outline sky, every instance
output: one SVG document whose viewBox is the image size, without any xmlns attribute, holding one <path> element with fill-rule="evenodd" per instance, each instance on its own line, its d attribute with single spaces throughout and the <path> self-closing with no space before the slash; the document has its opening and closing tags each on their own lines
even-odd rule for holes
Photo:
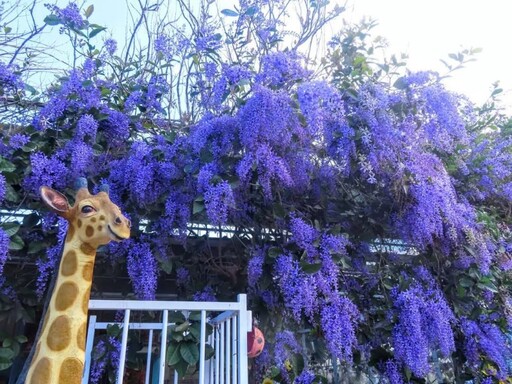
<svg viewBox="0 0 512 384">
<path fill-rule="evenodd" d="M 509 19 L 512 14 L 512 0 L 410 0 L 330 0 L 331 4 L 338 3 L 348 8 L 341 18 L 350 23 L 356 23 L 363 17 L 369 17 L 378 21 L 378 25 L 374 30 L 375 34 L 384 37 L 388 43 L 385 55 L 406 53 L 409 57 L 408 68 L 412 70 L 433 70 L 445 75 L 446 69 L 439 59 L 446 59 L 450 53 L 457 53 L 463 49 L 481 48 L 482 52 L 476 55 L 476 62 L 467 63 L 466 67 L 453 73 L 451 78 L 444 80 L 447 88 L 466 95 L 477 104 L 483 103 L 489 96 L 494 82 L 499 81 L 504 92 L 500 95 L 503 107 L 512 114 L 512 50 L 510 42 L 512 35 L 512 24 Z M 83 0 L 86 8 L 89 4 L 94 4 L 95 10 L 92 19 L 95 23 L 107 26 L 113 37 L 122 42 L 128 33 L 127 25 L 134 25 L 127 10 L 127 3 L 137 3 L 133 0 Z M 217 0 L 218 9 L 230 8 L 237 0 Z M 327 33 L 333 33 L 340 24 L 336 22 Z M 69 0 L 60 0 L 56 3 L 64 7 Z M 195 4 L 200 0 L 189 0 L 191 4 Z M 168 0 L 171 4 L 176 0 Z"/>
<path fill-rule="evenodd" d="M 348 3 L 347 19 L 352 16 L 356 20 L 365 15 L 377 20 L 379 24 L 375 31 L 387 39 L 389 44 L 388 53 L 405 53 L 409 54 L 408 67 L 412 70 L 434 70 L 445 74 L 444 66 L 439 60 L 447 58 L 449 53 L 455 53 L 467 48 L 481 48 L 482 52 L 475 56 L 476 61 L 467 64 L 465 68 L 455 72 L 445 83 L 449 89 L 465 94 L 476 103 L 482 103 L 488 98 L 493 82 L 500 81 L 500 87 L 504 89 L 501 99 L 506 110 L 512 113 L 512 48 L 510 41 L 512 34 L 512 24 L 510 20 L 512 13 L 512 1 L 507 0 L 408 0 L 353 0 Z"/>
</svg>

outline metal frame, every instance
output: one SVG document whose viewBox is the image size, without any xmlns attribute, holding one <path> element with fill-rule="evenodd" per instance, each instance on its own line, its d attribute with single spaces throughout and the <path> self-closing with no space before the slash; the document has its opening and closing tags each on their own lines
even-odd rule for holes
<svg viewBox="0 0 512 384">
<path fill-rule="evenodd" d="M 160 364 L 158 383 L 163 384 L 166 371 L 166 358 L 168 326 L 173 325 L 169 321 L 169 311 L 180 311 L 186 313 L 193 311 L 201 311 L 201 324 L 199 368 L 198 384 L 248 384 L 247 334 L 252 328 L 252 312 L 247 310 L 247 299 L 245 294 L 239 294 L 237 302 L 202 302 L 180 301 L 146 301 L 124 300 L 90 300 L 89 305 L 89 311 L 124 311 L 124 322 L 97 322 L 97 315 L 90 315 L 86 344 L 86 358 L 82 384 L 87 384 L 89 379 L 91 363 L 91 356 L 94 344 L 95 330 L 100 329 L 107 329 L 107 326 L 115 324 L 122 326 L 122 335 L 119 367 L 117 374 L 117 384 L 123 383 L 128 333 L 131 329 L 144 330 L 148 331 L 148 350 L 146 358 L 146 366 L 151 368 L 151 353 L 155 331 L 161 332 L 160 355 Z M 162 321 L 157 323 L 143 322 L 130 322 L 130 314 L 137 311 L 150 312 L 162 312 Z M 215 346 L 215 355 L 209 360 L 205 360 L 206 328 L 207 321 L 215 330 L 208 338 L 208 343 Z M 150 368 L 146 370 L 145 383 L 149 384 Z M 214 318 L 208 318 L 208 313 L 220 313 Z M 178 375 L 174 371 L 174 383 L 178 383 Z"/>
</svg>

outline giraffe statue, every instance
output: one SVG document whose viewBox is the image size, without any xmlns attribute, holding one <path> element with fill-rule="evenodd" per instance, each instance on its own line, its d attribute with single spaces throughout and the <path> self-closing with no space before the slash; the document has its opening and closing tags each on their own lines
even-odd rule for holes
<svg viewBox="0 0 512 384">
<path fill-rule="evenodd" d="M 123 216 L 119 208 L 111 202 L 108 193 L 108 187 L 103 186 L 98 194 L 91 195 L 87 187 L 87 181 L 81 177 L 77 183 L 78 188 L 74 205 L 71 207 L 64 195 L 48 187 L 41 187 L 40 192 L 43 201 L 52 211 L 66 219 L 69 224 L 54 290 L 51 296 L 39 337 L 36 341 L 35 351 L 28 370 L 26 384 L 79 384 L 82 378 L 85 356 L 85 339 L 88 308 L 96 251 L 99 246 L 114 241 L 121 241 L 130 237 L 130 221 Z"/>
</svg>

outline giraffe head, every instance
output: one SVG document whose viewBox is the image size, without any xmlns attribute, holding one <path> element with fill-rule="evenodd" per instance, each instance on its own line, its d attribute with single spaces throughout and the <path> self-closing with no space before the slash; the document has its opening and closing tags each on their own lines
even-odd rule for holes
<svg viewBox="0 0 512 384">
<path fill-rule="evenodd" d="M 57 191 L 45 186 L 41 187 L 40 192 L 43 201 L 53 212 L 66 219 L 69 223 L 68 235 L 70 239 L 76 236 L 83 244 L 88 244 L 95 248 L 113 241 L 121 241 L 129 238 L 131 223 L 121 212 L 118 206 L 111 202 L 108 193 L 108 188 L 101 188 L 102 190 L 95 195 L 90 194 L 85 179 L 81 179 L 78 184 L 78 188 L 73 206 L 70 205 L 67 199 L 64 195 Z"/>
</svg>

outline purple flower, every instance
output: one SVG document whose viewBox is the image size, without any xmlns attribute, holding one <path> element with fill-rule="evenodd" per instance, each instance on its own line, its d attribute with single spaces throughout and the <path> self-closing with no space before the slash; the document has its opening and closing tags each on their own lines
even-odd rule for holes
<svg viewBox="0 0 512 384">
<path fill-rule="evenodd" d="M 70 154 L 71 161 L 70 170 L 70 174 L 73 178 L 82 177 L 88 174 L 88 170 L 92 163 L 93 157 L 93 148 L 83 142 L 79 141 L 70 141 L 68 143 Z"/>
<path fill-rule="evenodd" d="M 312 371 L 308 370 L 303 370 L 300 375 L 295 378 L 294 383 L 295 384 L 311 384 L 315 381 L 316 377 L 316 376 Z"/>
<path fill-rule="evenodd" d="M 30 157 L 31 169 L 31 173 L 25 178 L 24 183 L 25 188 L 38 195 L 40 186 L 47 186 L 58 189 L 63 189 L 67 186 L 68 176 L 68 170 L 65 164 L 55 156 L 49 157 L 40 152 L 35 152 Z"/>
<path fill-rule="evenodd" d="M 352 359 L 352 352 L 357 346 L 357 340 L 355 332 L 361 316 L 355 305 L 347 298 L 339 295 L 337 296 L 332 295 L 330 301 L 326 301 L 321 308 L 321 325 L 325 335 L 327 347 L 332 355 L 341 360 L 350 362 Z"/>
<path fill-rule="evenodd" d="M 454 337 L 452 327 L 455 318 L 452 312 L 441 293 L 434 285 L 431 289 L 425 289 L 417 283 L 413 283 L 410 288 L 402 292 L 396 293 L 394 300 L 394 305 L 397 318 L 397 323 L 393 331 L 393 346 L 395 350 L 395 359 L 404 364 L 418 377 L 425 377 L 430 370 L 428 359 L 431 348 L 438 348 L 444 356 L 449 356 L 455 349 Z"/>
<path fill-rule="evenodd" d="M 117 48 L 117 43 L 114 39 L 110 38 L 104 41 L 104 46 L 108 54 L 112 56 L 116 52 Z"/>
<path fill-rule="evenodd" d="M 6 65 L 0 61 L 0 96 L 4 96 L 8 95 L 11 96 L 24 89 L 24 84 L 20 78 L 19 75 L 15 74 L 15 68 Z"/>
<path fill-rule="evenodd" d="M 98 123 L 91 114 L 86 114 L 82 116 L 78 121 L 75 136 L 77 140 L 85 141 L 86 136 L 90 140 L 91 144 L 95 142 L 96 135 L 98 127 Z"/>
<path fill-rule="evenodd" d="M 479 322 L 467 319 L 462 319 L 461 325 L 462 331 L 466 339 L 464 347 L 466 356 L 470 365 L 475 369 L 480 369 L 483 354 L 485 359 L 492 361 L 498 369 L 494 376 L 503 381 L 510 373 L 509 367 L 507 363 L 512 356 L 512 351 L 506 336 L 498 326 L 484 319 Z"/>
<path fill-rule="evenodd" d="M 287 83 L 292 83 L 307 79 L 312 73 L 301 66 L 301 58 L 296 52 L 291 51 L 289 52 L 274 52 L 264 56 L 261 61 L 262 69 L 256 78 L 256 82 L 272 87 L 281 87 Z"/>
<path fill-rule="evenodd" d="M 385 374 L 389 381 L 389 384 L 403 384 L 404 382 L 397 363 L 396 362 L 392 360 L 388 360 L 385 364 Z"/>
<path fill-rule="evenodd" d="M 265 249 L 258 248 L 252 252 L 252 256 L 248 263 L 247 269 L 248 277 L 248 283 L 251 288 L 255 288 L 263 272 L 263 267 L 265 256 Z"/>
<path fill-rule="evenodd" d="M 158 270 L 156 261 L 150 248 L 149 244 L 140 242 L 141 243 L 133 243 L 128 253 L 127 260 L 128 275 L 129 275 L 135 292 L 138 298 L 142 300 L 154 300 L 157 286 Z"/>
<path fill-rule="evenodd" d="M 274 360 L 277 366 L 283 370 L 285 369 L 285 363 L 289 358 L 291 353 L 301 353 L 302 349 L 299 344 L 295 338 L 294 334 L 290 331 L 284 330 L 286 331 L 277 332 L 275 336 L 274 355 Z"/>
<path fill-rule="evenodd" d="M 86 20 L 84 20 L 80 14 L 80 11 L 78 7 L 75 2 L 70 2 L 66 7 L 61 9 L 55 5 L 45 5 L 52 13 L 60 18 L 61 23 L 66 24 L 72 28 L 81 29 L 85 28 L 88 23 Z"/>
<path fill-rule="evenodd" d="M 189 270 L 183 267 L 181 267 L 176 270 L 176 283 L 179 287 L 183 288 L 187 287 L 190 281 L 190 274 Z"/>
<path fill-rule="evenodd" d="M 15 134 L 10 138 L 9 145 L 12 149 L 19 149 L 26 145 L 30 140 L 30 137 L 27 135 L 19 133 L 18 133 L 16 134 Z"/>
<path fill-rule="evenodd" d="M 46 257 L 38 259 L 36 263 L 38 271 L 38 275 L 36 285 L 37 287 L 36 292 L 39 298 L 42 297 L 46 288 L 51 275 L 57 270 L 62 254 L 65 239 L 67 234 L 68 226 L 68 221 L 62 217 L 58 217 L 57 226 L 58 226 L 57 243 L 56 245 L 47 249 L 46 253 Z"/>
<path fill-rule="evenodd" d="M 0 201 L 1 203 L 4 199 L 6 195 L 6 179 L 4 175 L 0 173 Z"/>
<path fill-rule="evenodd" d="M 212 287 L 208 285 L 201 291 L 196 292 L 193 296 L 193 300 L 196 301 L 203 301 L 216 302 L 217 300 L 215 296 L 215 293 Z"/>
<path fill-rule="evenodd" d="M 311 319 L 317 311 L 318 307 L 316 284 L 315 278 L 311 275 L 305 274 L 301 269 L 298 262 L 290 255 L 282 255 L 277 258 L 274 269 L 274 275 L 284 300 L 284 305 L 291 311 L 296 322 L 300 324 L 302 313 Z"/>
<path fill-rule="evenodd" d="M 0 276 L 2 276 L 4 266 L 7 260 L 8 254 L 9 249 L 10 239 L 6 232 L 1 228 L 0 229 Z"/>
</svg>

